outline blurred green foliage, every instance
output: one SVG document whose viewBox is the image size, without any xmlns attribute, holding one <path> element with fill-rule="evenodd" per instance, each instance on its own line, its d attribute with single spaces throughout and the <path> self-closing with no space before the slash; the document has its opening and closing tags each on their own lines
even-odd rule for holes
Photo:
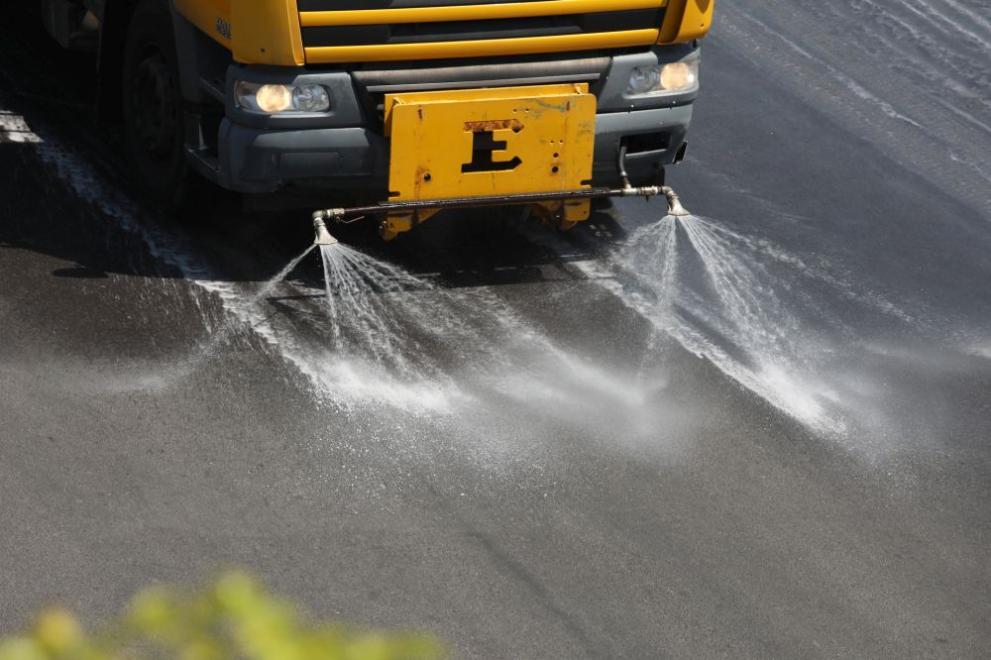
<svg viewBox="0 0 991 660">
<path fill-rule="evenodd" d="M 441 646 L 434 638 L 419 634 L 359 632 L 338 624 L 307 624 L 293 605 L 268 593 L 259 582 L 243 572 L 231 572 L 222 576 L 211 586 L 196 593 L 161 587 L 147 589 L 136 596 L 121 620 L 90 636 L 70 612 L 60 609 L 47 610 L 40 615 L 31 630 L 22 635 L 0 640 L 0 660 L 149 660 L 153 659 L 206 660 L 239 659 L 256 660 L 433 660 L 447 657 Z"/>
</svg>

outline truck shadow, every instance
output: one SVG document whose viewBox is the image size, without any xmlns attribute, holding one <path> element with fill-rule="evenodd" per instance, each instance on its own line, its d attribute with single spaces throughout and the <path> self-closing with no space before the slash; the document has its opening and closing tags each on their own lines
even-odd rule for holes
<svg viewBox="0 0 991 660">
<path fill-rule="evenodd" d="M 384 243 L 372 232 L 373 222 L 364 231 L 365 235 L 356 240 L 345 231 L 340 237 L 350 244 L 403 267 L 420 276 L 435 276 L 442 286 L 461 287 L 509 285 L 564 280 L 588 279 L 586 274 L 571 266 L 573 262 L 597 259 L 609 251 L 613 244 L 625 238 L 626 232 L 608 212 L 596 211 L 588 222 L 568 232 L 561 232 L 527 217 L 524 209 L 513 207 L 442 213 L 416 229 L 390 243 Z"/>
<path fill-rule="evenodd" d="M 88 279 L 117 274 L 158 278 L 187 277 L 190 271 L 169 266 L 176 258 L 196 263 L 204 278 L 229 281 L 262 281 L 278 271 L 313 240 L 307 209 L 245 213 L 240 196 L 216 190 L 196 208 L 180 213 L 164 212 L 130 186 L 125 170 L 109 145 L 105 150 L 72 139 L 75 126 L 33 120 L 40 111 L 32 103 L 8 102 L 0 95 L 9 125 L 25 126 L 23 135 L 0 132 L 0 162 L 9 175 L 0 180 L 0 249 L 29 249 L 66 263 L 51 270 L 54 277 Z M 445 213 L 389 244 L 379 239 L 373 219 L 332 230 L 343 242 L 449 287 L 493 286 L 585 277 L 567 265 L 571 261 L 596 258 L 625 232 L 608 213 L 597 213 L 589 223 L 563 235 L 534 221 L 511 217 L 504 209 Z M 296 277 L 321 279 L 318 259 Z M 550 243 L 566 244 L 566 257 Z M 92 130 L 112 130 L 92 125 Z"/>
<path fill-rule="evenodd" d="M 214 188 L 191 209 L 178 214 L 165 212 L 131 185 L 118 127 L 98 122 L 91 111 L 96 85 L 93 57 L 56 49 L 37 18 L 35 6 L 16 5 L 0 29 L 0 165 L 7 174 L 0 178 L 0 249 L 32 250 L 64 262 L 51 270 L 54 277 L 88 279 L 117 274 L 162 278 L 189 276 L 190 269 L 170 266 L 176 259 L 197 264 L 193 269 L 214 280 L 260 281 L 277 272 L 312 240 L 308 207 L 290 211 L 246 212 L 243 197 Z M 569 261 L 594 258 L 624 232 L 608 214 L 597 214 L 589 226 L 582 226 L 564 237 L 567 256 L 547 245 L 556 241 L 531 240 L 535 237 L 557 235 L 556 230 L 511 218 L 503 209 L 442 213 L 415 231 L 387 244 L 378 238 L 374 219 L 331 230 L 344 242 L 422 275 L 435 275 L 440 284 L 451 287 L 514 284 L 583 277 L 567 265 Z M 317 263 L 302 276 L 321 278 Z M 330 207 L 341 202 L 328 193 L 322 203 Z"/>
</svg>

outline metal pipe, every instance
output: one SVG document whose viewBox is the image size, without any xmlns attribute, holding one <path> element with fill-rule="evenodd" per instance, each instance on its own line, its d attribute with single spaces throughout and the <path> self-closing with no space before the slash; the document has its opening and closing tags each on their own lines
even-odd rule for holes
<svg viewBox="0 0 991 660">
<path fill-rule="evenodd" d="M 626 159 L 628 148 L 626 144 L 621 143 L 618 154 L 617 169 L 624 187 L 624 189 L 632 187 L 629 178 L 626 168 Z"/>
<path fill-rule="evenodd" d="M 656 186 L 628 187 L 619 189 L 593 188 L 553 193 L 528 193 L 509 195 L 389 202 L 369 206 L 346 208 L 333 208 L 321 210 L 314 213 L 314 219 L 330 220 L 339 222 L 354 217 L 365 215 L 411 212 L 430 209 L 460 209 L 478 207 L 523 204 L 550 201 L 563 201 L 581 199 L 594 199 L 608 197 L 651 197 L 663 195 L 663 188 Z"/>
<path fill-rule="evenodd" d="M 607 198 L 612 197 L 643 197 L 647 199 L 664 195 L 668 205 L 668 215 L 682 217 L 691 215 L 683 206 L 677 193 L 670 186 L 652 186 L 636 187 L 628 185 L 622 188 L 594 188 L 548 193 L 527 193 L 508 195 L 388 202 L 367 206 L 344 208 L 330 208 L 316 211 L 313 215 L 314 227 L 316 231 L 316 245 L 329 245 L 337 242 L 326 230 L 325 221 L 341 223 L 352 219 L 370 215 L 411 213 L 421 210 L 465 209 L 469 208 L 537 203 L 541 202 Z"/>
</svg>

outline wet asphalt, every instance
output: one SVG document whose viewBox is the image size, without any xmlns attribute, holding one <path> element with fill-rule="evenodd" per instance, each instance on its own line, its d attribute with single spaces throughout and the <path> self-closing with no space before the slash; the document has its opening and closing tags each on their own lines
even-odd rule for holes
<svg viewBox="0 0 991 660">
<path fill-rule="evenodd" d="M 426 629 L 447 640 L 458 658 L 984 658 L 991 648 L 991 146 L 991 12 L 978 0 L 820 3 L 776 0 L 724 5 L 705 53 L 704 80 L 688 160 L 669 176 L 691 210 L 732 232 L 740 267 L 723 275 L 748 295 L 732 297 L 710 289 L 669 309 L 649 294 L 656 255 L 640 236 L 660 213 L 639 201 L 618 206 L 569 236 L 484 214 L 433 220 L 417 235 L 383 247 L 357 227 L 344 240 L 437 286 L 394 302 L 408 320 L 409 356 L 428 366 L 411 379 L 367 370 L 326 353 L 320 261 L 310 257 L 276 293 L 255 305 L 251 295 L 310 240 L 304 213 L 243 214 L 237 199 L 218 194 L 208 209 L 178 217 L 162 214 L 132 189 L 118 160 L 114 129 L 91 121 L 89 61 L 57 53 L 19 12 L 0 31 L 0 319 L 0 634 L 19 630 L 44 605 L 60 601 L 96 625 L 121 610 L 132 593 L 150 582 L 195 583 L 228 566 L 245 566 L 314 614 L 372 626 Z M 694 268 L 737 263 L 717 250 Z"/>
</svg>

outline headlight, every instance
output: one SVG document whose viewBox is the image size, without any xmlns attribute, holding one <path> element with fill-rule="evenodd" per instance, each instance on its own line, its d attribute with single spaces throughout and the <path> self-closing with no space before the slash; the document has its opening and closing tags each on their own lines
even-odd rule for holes
<svg viewBox="0 0 991 660">
<path fill-rule="evenodd" d="M 327 112 L 331 106 L 330 91 L 321 84 L 304 84 L 292 86 L 277 84 L 262 84 L 240 81 L 235 84 L 235 96 L 238 107 L 249 112 L 266 114 Z"/>
<path fill-rule="evenodd" d="M 669 63 L 662 66 L 638 67 L 634 69 L 631 75 L 627 91 L 630 95 L 661 94 L 677 93 L 687 91 L 695 87 L 698 83 L 699 59 Z"/>
<path fill-rule="evenodd" d="M 667 91 L 679 91 L 689 89 L 696 85 L 698 78 L 698 62 L 696 61 L 691 64 L 684 62 L 679 62 L 666 64 L 661 70 L 660 79 L 661 88 Z"/>
<path fill-rule="evenodd" d="M 267 84 L 259 87 L 254 95 L 254 101 L 258 109 L 263 112 L 272 114 L 277 113 L 284 112 L 292 108 L 292 91 L 287 86 Z"/>
</svg>

